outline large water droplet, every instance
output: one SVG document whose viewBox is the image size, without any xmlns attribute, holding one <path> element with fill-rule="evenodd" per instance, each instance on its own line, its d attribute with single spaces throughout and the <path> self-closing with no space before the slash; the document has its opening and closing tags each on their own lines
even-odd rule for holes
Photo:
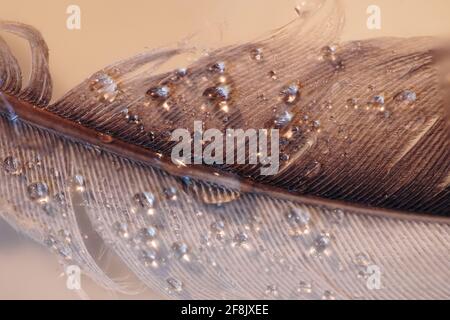
<svg viewBox="0 0 450 320">
<path fill-rule="evenodd" d="M 116 99 L 119 92 L 118 86 L 114 79 L 109 75 L 105 73 L 100 73 L 91 81 L 90 86 L 90 90 L 97 93 L 102 101 L 112 102 Z"/>
<path fill-rule="evenodd" d="M 48 197 L 49 191 L 48 185 L 44 182 L 37 182 L 30 184 L 27 188 L 28 193 L 29 197 L 33 200 L 40 201 L 47 201 Z"/>
<path fill-rule="evenodd" d="M 188 253 L 189 252 L 189 248 L 188 245 L 182 242 L 176 242 L 172 245 L 172 249 L 173 251 L 175 256 L 180 259 L 181 258 L 185 257 Z"/>
<path fill-rule="evenodd" d="M 298 85 L 294 84 L 291 85 L 281 91 L 281 94 L 283 98 L 283 101 L 288 104 L 292 104 L 296 102 L 300 94 L 299 87 Z"/>
<path fill-rule="evenodd" d="M 401 92 L 396 96 L 396 100 L 400 102 L 404 102 L 411 103 L 415 102 L 417 100 L 417 96 L 415 92 L 410 90 L 405 90 Z"/>
<path fill-rule="evenodd" d="M 288 111 L 283 111 L 282 113 L 278 115 L 274 121 L 274 123 L 275 127 L 280 128 L 284 127 L 289 124 L 292 120 L 294 115 L 290 112 Z"/>
<path fill-rule="evenodd" d="M 159 86 L 155 87 L 152 87 L 145 93 L 154 99 L 162 99 L 164 100 L 168 98 L 170 94 L 170 88 L 167 86 Z"/>
<path fill-rule="evenodd" d="M 328 254 L 327 251 L 331 244 L 331 237 L 329 233 L 324 232 L 315 238 L 311 252 L 314 255 L 319 255 L 319 256 L 324 253 Z"/>
</svg>

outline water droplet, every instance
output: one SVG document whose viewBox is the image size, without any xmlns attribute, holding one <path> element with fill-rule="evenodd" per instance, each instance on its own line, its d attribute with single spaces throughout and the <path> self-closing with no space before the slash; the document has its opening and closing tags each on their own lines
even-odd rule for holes
<svg viewBox="0 0 450 320">
<path fill-rule="evenodd" d="M 148 240 L 150 240 L 156 238 L 157 234 L 157 229 L 153 226 L 149 226 L 151 227 L 148 227 L 141 229 L 141 235 L 145 241 Z"/>
<path fill-rule="evenodd" d="M 80 175 L 75 175 L 72 180 L 74 186 L 76 191 L 80 192 L 84 192 L 85 190 L 85 184 L 84 177 Z"/>
<path fill-rule="evenodd" d="M 277 116 L 274 122 L 274 124 L 277 128 L 281 128 L 284 127 L 289 124 L 292 120 L 294 116 L 291 112 L 287 111 L 283 111 L 280 115 Z"/>
<path fill-rule="evenodd" d="M 105 73 L 100 73 L 91 81 L 90 86 L 90 90 L 97 93 L 100 96 L 100 100 L 108 102 L 114 102 L 117 97 L 119 93 L 118 85 L 113 78 L 109 75 Z"/>
<path fill-rule="evenodd" d="M 281 153 L 280 155 L 280 159 L 282 162 L 286 162 L 289 161 L 290 157 L 289 155 L 285 153 Z"/>
<path fill-rule="evenodd" d="M 14 157 L 10 156 L 6 158 L 5 158 L 3 163 L 3 167 L 6 172 L 7 173 L 13 175 L 20 175 L 22 172 L 22 164 L 20 160 Z"/>
<path fill-rule="evenodd" d="M 221 101 L 225 101 L 229 100 L 230 96 L 230 87 L 227 85 L 218 85 L 220 86 L 210 87 L 208 88 L 204 91 L 203 96 L 204 96 L 210 100 L 219 102 Z"/>
<path fill-rule="evenodd" d="M 188 253 L 189 252 L 189 248 L 187 244 L 180 242 L 176 242 L 172 245 L 172 249 L 176 257 L 180 259 L 181 258 L 185 257 Z"/>
<path fill-rule="evenodd" d="M 287 89 L 282 90 L 281 94 L 283 98 L 283 101 L 288 104 L 292 104 L 296 102 L 300 94 L 299 87 L 298 85 L 294 84 L 291 85 L 286 88 Z"/>
<path fill-rule="evenodd" d="M 171 277 L 172 278 L 168 278 L 166 281 L 169 286 L 168 290 L 171 291 L 180 292 L 182 291 L 184 286 L 181 280 Z"/>
<path fill-rule="evenodd" d="M 325 61 L 327 61 L 337 70 L 343 69 L 344 68 L 344 64 L 341 58 L 339 57 L 338 52 L 338 47 L 335 45 L 328 45 L 330 46 L 326 46 L 321 49 L 321 59 Z"/>
<path fill-rule="evenodd" d="M 146 249 L 141 252 L 141 257 L 146 267 L 155 266 L 158 258 L 158 254 L 157 254 L 156 250 L 152 249 Z"/>
<path fill-rule="evenodd" d="M 224 221 L 220 220 L 219 221 L 213 222 L 210 227 L 211 227 L 212 232 L 216 235 L 216 239 L 221 240 L 223 240 L 225 233 L 225 225 Z"/>
<path fill-rule="evenodd" d="M 72 237 L 69 231 L 63 229 L 58 232 L 58 233 L 61 238 L 62 238 L 65 243 L 70 244 L 72 241 Z"/>
<path fill-rule="evenodd" d="M 233 239 L 233 245 L 236 246 L 242 246 L 248 242 L 249 238 L 247 234 L 243 232 L 239 232 L 241 233 L 236 234 Z"/>
<path fill-rule="evenodd" d="M 331 238 L 329 234 L 327 233 L 321 233 L 314 241 L 314 248 L 315 252 L 319 253 L 323 253 L 331 244 Z"/>
<path fill-rule="evenodd" d="M 215 63 L 209 67 L 209 71 L 219 73 L 224 73 L 225 71 L 225 63 L 221 61 Z"/>
<path fill-rule="evenodd" d="M 330 216 L 330 222 L 335 225 L 340 225 L 343 223 L 345 216 L 345 214 L 343 210 L 339 209 L 334 209 L 336 210 L 333 210 Z"/>
<path fill-rule="evenodd" d="M 396 96 L 396 100 L 400 102 L 405 102 L 412 103 L 416 101 L 417 100 L 417 96 L 415 92 L 410 90 L 405 90 L 401 92 Z"/>
<path fill-rule="evenodd" d="M 381 106 L 385 104 L 385 99 L 383 95 L 377 95 L 375 96 L 374 96 L 371 102 L 373 102 L 371 103 L 377 106 Z"/>
<path fill-rule="evenodd" d="M 289 224 L 304 227 L 308 225 L 311 219 L 310 214 L 306 211 L 300 208 L 292 208 L 287 212 L 286 217 L 289 223 Z"/>
<path fill-rule="evenodd" d="M 31 199 L 34 200 L 43 202 L 48 200 L 49 189 L 46 183 L 42 182 L 31 183 L 27 188 L 28 194 Z"/>
<path fill-rule="evenodd" d="M 170 94 L 170 88 L 167 86 L 159 86 L 155 87 L 152 87 L 145 93 L 154 99 L 162 99 L 164 100 L 168 98 Z"/>
<path fill-rule="evenodd" d="M 251 57 L 253 60 L 260 61 L 263 59 L 263 50 L 261 48 L 257 48 L 251 51 Z"/>
<path fill-rule="evenodd" d="M 291 229 L 290 232 L 291 236 L 297 237 L 301 235 L 309 233 L 309 225 L 311 218 L 309 212 L 303 209 L 299 208 L 291 208 L 286 214 L 286 218 L 289 225 Z"/>
<path fill-rule="evenodd" d="M 128 123 L 133 124 L 140 124 L 140 119 L 138 115 L 134 114 L 128 114 L 126 117 L 126 118 L 128 122 Z"/>
<path fill-rule="evenodd" d="M 184 77 L 186 76 L 188 71 L 187 68 L 180 68 L 176 70 L 176 76 L 180 78 Z"/>
<path fill-rule="evenodd" d="M 154 208 L 155 204 L 155 197 L 152 193 L 148 192 L 140 192 L 142 193 L 138 193 L 133 196 L 133 200 L 140 208 L 145 209 L 150 209 Z"/>
<path fill-rule="evenodd" d="M 178 193 L 177 189 L 173 187 L 169 187 L 169 188 L 164 189 L 164 194 L 167 199 L 170 200 L 174 201 L 177 200 L 177 193 Z"/>
<path fill-rule="evenodd" d="M 367 254 L 363 253 L 358 253 L 355 257 L 353 261 L 356 266 L 363 267 L 367 267 L 369 264 L 370 266 L 371 261 Z"/>
<path fill-rule="evenodd" d="M 130 234 L 128 229 L 128 225 L 125 223 L 120 222 L 116 222 L 114 228 L 115 226 L 116 233 L 117 231 L 118 236 L 124 239 L 128 239 L 130 238 Z"/>
</svg>

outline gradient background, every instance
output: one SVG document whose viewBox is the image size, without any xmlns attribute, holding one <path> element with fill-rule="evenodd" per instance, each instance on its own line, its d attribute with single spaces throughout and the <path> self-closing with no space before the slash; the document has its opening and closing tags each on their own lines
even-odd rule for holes
<svg viewBox="0 0 450 320">
<path fill-rule="evenodd" d="M 204 48 L 212 48 L 227 44 L 251 40 L 287 23 L 296 17 L 294 7 L 302 0 L 166 0 L 162 1 L 152 0 L 75 0 L 71 1 L 63 0 L 0 0 L 0 19 L 18 21 L 32 25 L 41 31 L 50 49 L 50 63 L 54 84 L 54 98 L 58 98 L 67 91 L 96 71 L 109 64 L 146 49 L 172 45 L 193 36 L 189 43 Z M 403 37 L 448 34 L 450 30 L 450 0 L 342 0 L 346 10 L 346 26 L 341 40 L 350 40 L 386 36 L 399 36 Z M 66 289 L 62 268 L 47 250 L 36 245 L 0 221 L 0 299 L 77 299 L 78 295 Z M 21 62 L 25 76 L 30 67 L 29 50 L 25 42 L 9 35 L 2 34 L 11 46 L 13 51 Z M 368 30 L 366 26 L 366 8 L 372 4 L 380 6 L 382 18 L 382 30 Z M 81 9 L 81 30 L 67 30 L 66 25 L 66 10 L 69 5 L 78 5 Z M 124 298 L 124 296 L 105 291 L 83 277 L 83 287 L 91 298 Z"/>
</svg>

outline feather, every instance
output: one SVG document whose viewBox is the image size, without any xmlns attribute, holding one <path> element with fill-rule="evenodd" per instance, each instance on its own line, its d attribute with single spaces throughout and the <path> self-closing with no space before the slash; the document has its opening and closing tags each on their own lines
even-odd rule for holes
<svg viewBox="0 0 450 320">
<path fill-rule="evenodd" d="M 261 40 L 219 49 L 182 70 L 157 72 L 165 63 L 189 49 L 166 49 L 143 53 L 110 66 L 94 74 L 54 104 L 50 104 L 51 84 L 48 68 L 48 50 L 39 33 L 31 27 L 9 22 L 0 22 L 0 28 L 30 40 L 34 67 L 28 88 L 20 90 L 20 70 L 4 41 L 0 41 L 0 99 L 0 157 L 3 161 L 0 189 L 0 215 L 19 230 L 56 252 L 64 264 L 78 264 L 84 272 L 109 289 L 135 293 L 143 285 L 159 296 L 191 299 L 320 298 L 396 298 L 446 299 L 450 294 L 449 272 L 450 204 L 448 179 L 450 164 L 446 91 L 438 85 L 437 50 L 440 42 L 432 38 L 399 39 L 389 38 L 342 43 L 337 42 L 343 22 L 342 8 L 336 1 L 323 1 L 319 7 Z M 261 175 L 258 164 L 206 165 L 174 164 L 171 160 L 170 132 L 178 128 L 191 129 L 197 119 L 207 128 L 216 128 L 222 133 L 231 128 L 280 129 L 283 140 L 280 172 L 272 176 Z M 381 272 L 382 286 L 371 286 L 373 266 Z"/>
</svg>

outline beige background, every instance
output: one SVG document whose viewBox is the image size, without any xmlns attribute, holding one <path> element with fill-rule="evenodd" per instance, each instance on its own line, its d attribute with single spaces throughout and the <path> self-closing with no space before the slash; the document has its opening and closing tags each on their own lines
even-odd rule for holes
<svg viewBox="0 0 450 320">
<path fill-rule="evenodd" d="M 296 17 L 294 9 L 297 2 L 293 0 L 138 0 L 119 1 L 107 0 L 13 0 L 0 0 L 0 19 L 19 21 L 33 25 L 42 32 L 50 49 L 51 69 L 54 81 L 54 97 L 58 97 L 94 72 L 106 65 L 148 48 L 172 45 L 193 35 L 191 44 L 206 48 L 250 40 L 285 24 Z M 346 26 L 343 36 L 345 40 L 384 36 L 403 36 L 438 35 L 450 32 L 450 0 L 343 0 L 346 10 Z M 62 269 L 44 249 L 37 247 L 0 222 L 0 298 L 78 298 L 65 288 L 65 278 L 61 277 Z M 371 4 L 380 5 L 382 12 L 382 29 L 378 31 L 368 30 L 366 26 L 366 9 Z M 81 30 L 67 30 L 66 25 L 66 9 L 71 3 L 81 7 Z M 29 70 L 28 48 L 24 42 L 10 36 L 5 35 L 25 70 Z M 117 296 L 85 282 L 84 287 L 92 298 L 113 298 Z"/>
</svg>

